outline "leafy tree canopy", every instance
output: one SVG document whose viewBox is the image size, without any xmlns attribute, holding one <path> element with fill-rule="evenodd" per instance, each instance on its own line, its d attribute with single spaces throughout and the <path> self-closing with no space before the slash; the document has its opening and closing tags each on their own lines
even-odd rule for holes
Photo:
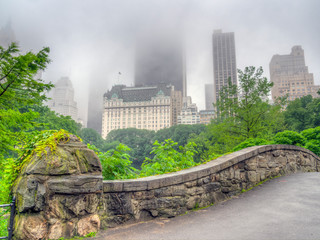
<svg viewBox="0 0 320 240">
<path fill-rule="evenodd" d="M 41 50 L 37 53 L 28 52 L 25 54 L 21 54 L 19 49 L 16 43 L 13 43 L 6 49 L 0 46 L 0 106 L 10 108 L 19 104 L 25 105 L 39 103 L 46 99 L 44 93 L 52 88 L 53 84 L 46 84 L 40 79 L 34 79 L 36 74 L 40 70 L 44 70 L 50 61 L 48 57 L 50 49 L 46 47 Z"/>
<path fill-rule="evenodd" d="M 310 95 L 293 100 L 289 102 L 284 113 L 285 121 L 289 129 L 296 131 L 301 131 L 308 128 L 312 128 L 320 125 L 320 98 L 314 98 Z"/>
<path fill-rule="evenodd" d="M 222 88 L 216 105 L 218 116 L 215 124 L 223 122 L 225 126 L 224 131 L 242 140 L 255 137 L 262 133 L 269 131 L 271 127 L 279 126 L 282 122 L 279 118 L 275 118 L 275 116 L 280 117 L 281 106 L 273 106 L 268 103 L 268 96 L 273 83 L 269 82 L 266 78 L 262 76 L 263 72 L 262 68 L 256 68 L 251 66 L 244 69 L 244 71 L 238 70 L 238 79 L 239 81 L 238 86 L 233 84 L 229 78 L 229 85 Z"/>
</svg>

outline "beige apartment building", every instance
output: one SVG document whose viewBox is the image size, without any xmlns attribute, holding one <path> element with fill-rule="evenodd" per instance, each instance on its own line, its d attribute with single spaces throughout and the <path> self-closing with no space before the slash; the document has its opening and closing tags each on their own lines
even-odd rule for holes
<svg viewBox="0 0 320 240">
<path fill-rule="evenodd" d="M 111 90 L 104 94 L 104 106 L 102 120 L 102 137 L 105 139 L 109 132 L 115 129 L 135 128 L 140 129 L 155 130 L 155 131 L 172 126 L 176 121 L 175 116 L 180 113 L 179 107 L 181 104 L 181 92 L 177 93 L 172 85 L 165 85 L 142 87 L 127 87 L 124 85 L 116 85 Z"/>
<path fill-rule="evenodd" d="M 274 101 L 279 97 L 287 95 L 289 100 L 294 100 L 301 97 L 308 95 L 312 95 L 314 97 L 320 97 L 317 93 L 320 86 L 314 85 L 314 78 L 312 73 L 309 73 L 308 68 L 305 63 L 304 51 L 301 46 L 293 46 L 290 54 L 286 55 L 274 55 L 272 58 L 269 66 L 270 70 L 270 79 L 274 84 L 271 90 L 272 98 Z"/>
<path fill-rule="evenodd" d="M 200 112 L 199 110 L 200 120 L 200 124 L 206 124 L 206 125 L 211 123 L 211 120 L 215 118 L 215 111 L 213 110 L 201 110 Z"/>
</svg>

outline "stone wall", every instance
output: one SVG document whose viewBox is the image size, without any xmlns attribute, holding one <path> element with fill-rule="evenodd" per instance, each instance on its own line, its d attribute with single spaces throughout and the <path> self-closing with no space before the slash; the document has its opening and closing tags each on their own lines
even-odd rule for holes
<svg viewBox="0 0 320 240">
<path fill-rule="evenodd" d="M 300 147 L 288 145 L 270 145 L 268 146 L 261 146 L 251 147 L 219 158 L 206 164 L 174 173 L 132 180 L 118 181 L 103 181 L 103 197 L 100 202 L 99 213 L 102 228 L 113 227 L 127 222 L 140 221 L 157 217 L 173 217 L 182 214 L 191 209 L 205 206 L 222 201 L 230 197 L 254 186 L 263 180 L 282 175 L 299 171 L 319 171 L 320 167 L 320 158 L 310 151 Z"/>
<path fill-rule="evenodd" d="M 59 144 L 55 152 L 53 152 L 47 147 L 45 152 L 40 155 L 36 153 L 24 164 L 18 177 L 13 187 L 13 193 L 16 197 L 17 201 L 17 211 L 15 219 L 14 234 L 14 239 L 24 239 L 28 240 L 45 239 L 58 239 L 61 237 L 69 238 L 76 235 L 83 236 L 91 232 L 97 232 L 100 228 L 100 220 L 97 212 L 102 192 L 102 186 L 101 164 L 95 153 L 87 148 L 76 136 L 69 136 L 64 143 Z"/>
</svg>

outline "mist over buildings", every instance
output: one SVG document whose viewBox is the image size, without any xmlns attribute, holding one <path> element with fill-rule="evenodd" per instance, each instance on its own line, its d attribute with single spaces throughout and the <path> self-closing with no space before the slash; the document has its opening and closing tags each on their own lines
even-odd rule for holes
<svg viewBox="0 0 320 240">
<path fill-rule="evenodd" d="M 147 44 L 160 45 L 164 36 L 168 37 L 173 46 L 178 45 L 182 49 L 177 51 L 177 59 L 182 52 L 186 57 L 186 72 L 188 93 L 202 110 L 204 107 L 204 85 L 213 82 L 212 55 L 212 33 L 214 29 L 221 29 L 226 32 L 234 32 L 237 58 L 237 67 L 241 69 L 248 65 L 262 66 L 265 72 L 265 76 L 269 79 L 269 63 L 273 54 L 283 54 L 289 52 L 292 46 L 301 45 L 305 51 L 306 63 L 310 72 L 314 73 L 316 83 L 320 84 L 320 37 L 318 15 L 320 4 L 319 0 L 266 0 L 258 1 L 250 0 L 244 1 L 232 0 L 228 1 L 194 0 L 163 0 L 159 1 L 145 0 L 93 0 L 89 1 L 69 0 L 48 0 L 44 1 L 36 0 L 0 0 L 0 29 L 4 27 L 10 22 L 15 37 L 22 49 L 38 51 L 44 46 L 49 46 L 51 50 L 50 56 L 52 62 L 43 74 L 43 79 L 55 83 L 63 76 L 67 76 L 72 81 L 81 118 L 86 119 L 89 92 L 92 88 L 96 97 L 102 92 L 101 97 L 112 85 L 121 83 L 130 86 L 134 84 L 136 63 L 137 57 L 136 50 L 142 51 Z M 150 61 L 154 60 L 154 54 L 150 53 Z"/>
</svg>

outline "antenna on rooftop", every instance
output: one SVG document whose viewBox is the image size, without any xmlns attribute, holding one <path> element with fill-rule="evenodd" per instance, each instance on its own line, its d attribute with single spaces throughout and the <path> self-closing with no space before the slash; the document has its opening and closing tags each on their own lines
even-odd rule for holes
<svg viewBox="0 0 320 240">
<path fill-rule="evenodd" d="M 121 72 L 118 72 L 118 77 L 117 82 L 118 80 L 117 84 L 119 85 L 120 84 L 120 80 Z"/>
</svg>

